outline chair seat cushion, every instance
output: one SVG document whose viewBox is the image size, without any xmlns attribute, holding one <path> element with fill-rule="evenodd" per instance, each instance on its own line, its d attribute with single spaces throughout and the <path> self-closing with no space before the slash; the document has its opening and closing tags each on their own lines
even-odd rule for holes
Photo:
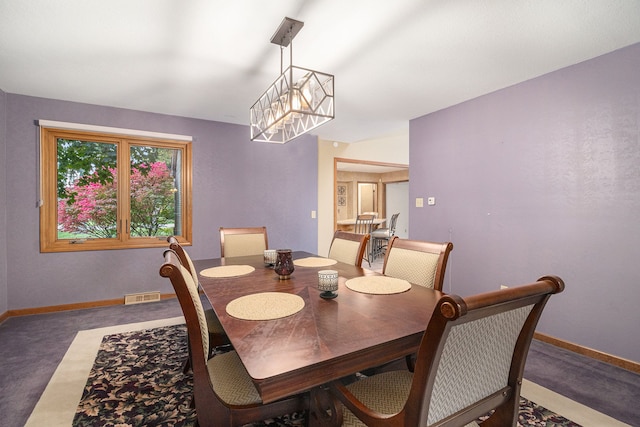
<svg viewBox="0 0 640 427">
<path fill-rule="evenodd" d="M 205 315 L 207 323 L 209 333 L 218 334 L 225 334 L 224 330 L 220 322 L 213 309 L 205 309 Z"/>
<path fill-rule="evenodd" d="M 372 238 L 378 238 L 389 239 L 390 237 L 390 230 L 387 228 L 380 228 L 375 230 L 370 233 Z"/>
<path fill-rule="evenodd" d="M 346 387 L 354 394 L 364 405 L 373 410 L 385 414 L 393 414 L 399 412 L 403 407 L 408 397 L 413 377 L 413 373 L 403 370 L 401 371 L 393 371 L 377 374 L 355 382 Z M 343 409 L 343 426 L 366 426 L 355 415 L 345 408 Z"/>
<path fill-rule="evenodd" d="M 212 386 L 215 392 L 222 401 L 227 405 L 254 405 L 262 403 L 260 396 L 251 379 L 235 351 L 229 351 L 229 352 L 217 355 L 208 360 L 207 365 Z"/>
<path fill-rule="evenodd" d="M 369 408 L 383 414 L 394 414 L 400 412 L 407 401 L 411 386 L 413 375 L 410 371 L 403 370 L 380 373 L 355 382 L 347 386 L 351 393 Z M 343 427 L 361 427 L 366 425 L 347 409 L 343 407 Z M 471 422 L 464 427 L 478 427 L 477 422 Z"/>
</svg>

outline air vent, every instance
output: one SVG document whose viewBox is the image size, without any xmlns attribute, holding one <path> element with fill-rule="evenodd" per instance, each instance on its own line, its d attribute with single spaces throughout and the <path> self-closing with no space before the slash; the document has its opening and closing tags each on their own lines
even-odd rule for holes
<svg viewBox="0 0 640 427">
<path fill-rule="evenodd" d="M 125 295 L 125 305 L 137 304 L 144 303 L 160 301 L 160 292 L 148 292 L 144 293 L 130 294 Z"/>
</svg>

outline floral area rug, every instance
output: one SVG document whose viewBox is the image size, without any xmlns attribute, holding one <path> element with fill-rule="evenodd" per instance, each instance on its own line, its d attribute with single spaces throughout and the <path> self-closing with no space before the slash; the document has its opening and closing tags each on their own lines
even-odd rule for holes
<svg viewBox="0 0 640 427">
<path fill-rule="evenodd" d="M 187 356 L 186 339 L 186 326 L 178 325 L 104 336 L 103 340 L 85 387 L 73 421 L 73 427 L 97 426 L 107 427 L 159 426 L 184 427 L 195 427 L 196 411 L 190 407 L 192 394 L 192 375 L 182 373 L 183 364 Z M 521 397 L 518 427 L 581 426 Z M 249 425 L 253 427 L 297 427 L 305 425 L 305 414 L 301 412 Z"/>
</svg>

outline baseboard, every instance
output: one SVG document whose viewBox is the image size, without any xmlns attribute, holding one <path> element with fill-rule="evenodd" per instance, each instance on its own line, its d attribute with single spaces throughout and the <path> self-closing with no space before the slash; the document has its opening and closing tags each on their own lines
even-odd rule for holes
<svg viewBox="0 0 640 427">
<path fill-rule="evenodd" d="M 88 302 L 76 303 L 51 306 L 30 308 L 13 310 L 9 310 L 0 317 L 0 323 L 9 317 L 51 313 L 64 311 L 85 309 L 117 305 L 124 305 L 124 298 L 117 298 L 119 299 L 104 300 Z M 161 300 L 169 299 L 177 297 L 173 292 L 168 294 L 161 294 Z"/>
<path fill-rule="evenodd" d="M 7 311 L 1 314 L 0 315 L 0 323 L 1 323 L 5 320 L 10 317 L 9 312 Z"/>
<path fill-rule="evenodd" d="M 550 336 L 539 332 L 534 332 L 534 338 L 552 345 L 580 354 L 609 364 L 640 374 L 640 363 L 608 354 L 603 352 L 586 347 Z"/>
</svg>

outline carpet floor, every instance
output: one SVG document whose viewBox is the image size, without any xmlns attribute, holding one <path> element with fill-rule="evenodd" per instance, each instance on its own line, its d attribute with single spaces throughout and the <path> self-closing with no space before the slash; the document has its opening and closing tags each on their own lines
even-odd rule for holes
<svg viewBox="0 0 640 427">
<path fill-rule="evenodd" d="M 132 324 L 140 330 L 139 322 L 154 322 L 153 327 L 166 326 L 167 319 L 178 318 L 177 323 L 182 323 L 180 305 L 173 299 L 150 304 L 127 306 L 123 305 L 10 318 L 0 324 L 0 412 L 3 426 L 14 427 L 24 426 L 39 401 L 52 377 L 62 375 L 65 382 L 72 382 L 73 375 L 61 374 L 56 370 L 68 351 L 72 350 L 74 341 L 82 336 L 99 335 L 93 348 L 84 347 L 84 351 L 93 352 L 87 367 L 79 363 L 71 363 L 75 370 L 84 370 L 79 377 L 80 385 L 75 395 L 71 414 L 74 414 L 103 336 L 134 329 L 123 327 Z M 527 397 L 538 402 L 531 394 L 539 386 L 545 394 L 549 389 L 556 393 L 550 404 L 542 404 L 547 408 L 563 415 L 582 425 L 607 426 L 611 424 L 602 424 L 582 422 L 565 411 L 553 407 L 554 402 L 576 401 L 633 426 L 640 427 L 640 375 L 534 340 L 529 354 L 524 376 L 536 384 L 525 382 L 522 394 L 528 386 Z M 571 375 L 567 377 L 561 374 L 567 366 L 571 366 Z M 60 396 L 69 400 L 68 391 L 63 391 Z M 73 420 L 73 415 L 70 421 L 57 425 L 70 426 Z M 576 411 L 582 414 L 584 406 L 578 405 Z M 59 407 L 55 402 L 50 409 L 55 412 Z M 34 425 L 55 425 L 48 422 Z"/>
<path fill-rule="evenodd" d="M 156 322 L 149 322 L 80 332 L 70 347 L 26 425 L 30 427 L 39 425 L 84 427 L 91 426 L 175 426 L 192 427 L 195 421 L 195 411 L 189 406 L 192 380 L 191 375 L 182 373 L 182 364 L 186 356 L 186 330 L 180 317 Z M 522 398 L 518 425 L 522 427 L 553 426 L 577 427 L 591 425 L 622 425 L 614 420 L 587 408 L 562 404 L 553 393 L 528 382 L 523 386 L 523 395 L 529 399 Z M 304 424 L 304 414 L 291 414 L 280 418 L 256 423 L 251 427 L 275 426 L 298 427 Z M 585 424 L 580 424 L 557 414 L 565 411 Z M 555 412 L 544 407 L 541 403 L 555 405 Z M 538 404 L 530 400 L 529 392 L 535 397 Z"/>
</svg>

